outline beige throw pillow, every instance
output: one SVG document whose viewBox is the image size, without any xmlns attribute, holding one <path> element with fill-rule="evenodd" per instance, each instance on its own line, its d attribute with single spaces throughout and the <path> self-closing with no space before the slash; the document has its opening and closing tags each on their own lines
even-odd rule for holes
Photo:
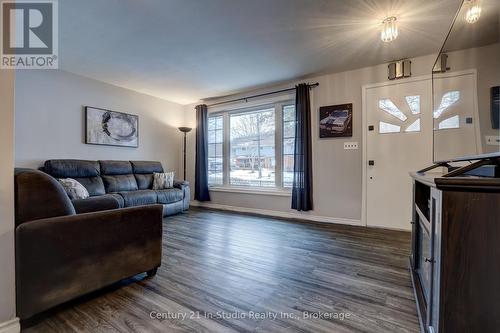
<svg viewBox="0 0 500 333">
<path fill-rule="evenodd" d="M 65 178 L 67 179 L 59 179 L 60 184 L 62 185 L 70 199 L 72 200 L 79 199 L 86 199 L 90 197 L 88 190 L 80 183 L 74 179 L 70 178 Z"/>
<path fill-rule="evenodd" d="M 174 172 L 167 172 L 165 173 L 154 173 L 153 176 L 153 190 L 159 190 L 164 189 L 173 188 L 174 176 Z"/>
</svg>

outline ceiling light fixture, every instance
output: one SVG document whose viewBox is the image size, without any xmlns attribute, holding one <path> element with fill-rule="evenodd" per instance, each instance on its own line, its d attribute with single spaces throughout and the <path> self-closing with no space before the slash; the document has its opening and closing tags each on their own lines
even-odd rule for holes
<svg viewBox="0 0 500 333">
<path fill-rule="evenodd" d="M 397 38 L 398 36 L 397 18 L 393 16 L 384 19 L 382 23 L 383 27 L 381 33 L 381 39 L 382 41 L 387 43 L 391 42 Z"/>
<path fill-rule="evenodd" d="M 481 13 L 480 1 L 478 0 L 466 0 L 466 4 L 468 7 L 465 16 L 466 21 L 471 24 L 472 24 L 478 21 L 480 17 Z"/>
</svg>

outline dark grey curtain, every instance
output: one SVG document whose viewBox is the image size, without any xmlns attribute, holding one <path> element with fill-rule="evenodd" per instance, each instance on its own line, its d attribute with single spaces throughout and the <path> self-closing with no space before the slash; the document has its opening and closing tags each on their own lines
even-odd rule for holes
<svg viewBox="0 0 500 333">
<path fill-rule="evenodd" d="M 294 171 L 292 195 L 292 203 L 291 208 L 300 211 L 307 211 L 312 210 L 312 154 L 311 131 L 311 117 L 309 88 L 309 84 L 300 84 L 296 86 L 296 98 L 295 102 L 296 122 L 294 156 Z"/>
<path fill-rule="evenodd" d="M 195 107 L 197 124 L 196 131 L 196 149 L 195 172 L 195 190 L 194 199 L 200 201 L 210 201 L 210 197 L 208 189 L 208 116 L 207 105 L 202 104 Z"/>
</svg>

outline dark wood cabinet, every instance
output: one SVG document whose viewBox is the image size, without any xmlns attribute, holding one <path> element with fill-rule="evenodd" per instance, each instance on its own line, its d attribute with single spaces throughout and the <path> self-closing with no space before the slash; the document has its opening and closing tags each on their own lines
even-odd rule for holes
<svg viewBox="0 0 500 333">
<path fill-rule="evenodd" d="M 469 332 L 500 332 L 500 178 L 461 177 L 453 178 L 416 174 L 412 174 L 414 193 L 412 228 L 412 250 L 410 258 L 410 267 L 422 332 L 442 333 Z"/>
</svg>

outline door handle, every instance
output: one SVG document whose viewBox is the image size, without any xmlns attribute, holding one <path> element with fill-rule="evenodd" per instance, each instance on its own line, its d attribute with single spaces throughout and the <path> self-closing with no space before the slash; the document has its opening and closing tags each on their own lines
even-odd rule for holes
<svg viewBox="0 0 500 333">
<path fill-rule="evenodd" d="M 434 260 L 431 258 L 432 259 L 426 258 L 424 260 L 425 262 L 434 263 Z"/>
<path fill-rule="evenodd" d="M 375 164 L 374 160 L 369 160 L 368 163 L 369 166 L 374 166 Z"/>
</svg>

